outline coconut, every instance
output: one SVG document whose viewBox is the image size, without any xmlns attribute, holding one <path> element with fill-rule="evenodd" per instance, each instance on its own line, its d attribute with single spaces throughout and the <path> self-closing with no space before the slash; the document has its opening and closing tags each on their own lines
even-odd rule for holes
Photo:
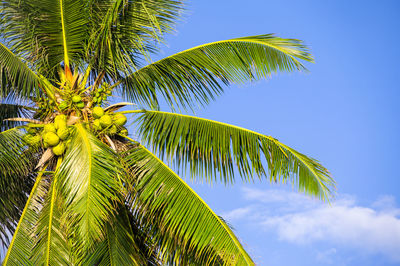
<svg viewBox="0 0 400 266">
<path fill-rule="evenodd" d="M 57 134 L 58 136 L 61 140 L 65 140 L 67 139 L 69 135 L 69 131 L 67 127 L 62 127 L 64 128 L 60 128 L 57 130 Z"/>
<path fill-rule="evenodd" d="M 55 125 L 52 123 L 48 123 L 50 124 L 46 124 L 44 127 L 44 132 L 54 132 L 55 134 L 56 130 Z"/>
<path fill-rule="evenodd" d="M 54 123 L 57 123 L 59 121 L 66 121 L 67 119 L 66 115 L 62 114 L 58 115 L 57 115 L 54 120 Z"/>
<path fill-rule="evenodd" d="M 105 128 L 111 125 L 112 124 L 112 120 L 111 116 L 106 114 L 107 115 L 103 115 L 100 119 L 100 123 L 103 128 Z"/>
<path fill-rule="evenodd" d="M 103 108 L 99 107 L 94 107 L 92 113 L 94 118 L 99 118 L 103 116 L 104 115 L 104 111 Z"/>
<path fill-rule="evenodd" d="M 98 99 L 97 97 L 93 97 L 92 101 L 96 103 Z"/>
<path fill-rule="evenodd" d="M 117 133 L 118 129 L 115 125 L 112 125 L 109 130 L 109 132 L 108 130 L 109 134 L 113 135 Z"/>
<path fill-rule="evenodd" d="M 124 114 L 118 113 L 120 114 L 115 114 L 114 119 L 114 123 L 119 126 L 121 126 L 125 125 L 126 121 L 127 123 L 127 118 Z"/>
<path fill-rule="evenodd" d="M 44 136 L 44 141 L 50 146 L 54 146 L 58 144 L 60 140 L 59 136 L 52 132 L 47 132 Z"/>
<path fill-rule="evenodd" d="M 75 103 L 78 103 L 82 101 L 82 97 L 78 95 L 76 95 L 72 97 L 72 101 Z"/>
<path fill-rule="evenodd" d="M 102 129 L 101 124 L 99 119 L 95 119 L 93 122 L 93 128 L 97 131 L 101 130 Z"/>
<path fill-rule="evenodd" d="M 56 129 L 65 128 L 67 127 L 66 116 L 64 115 L 59 115 L 55 117 L 54 124 Z"/>
<path fill-rule="evenodd" d="M 85 107 L 85 103 L 83 102 L 78 102 L 77 104 L 76 102 L 76 107 L 80 109 L 84 108 Z"/>
<path fill-rule="evenodd" d="M 69 107 L 67 102 L 66 101 L 62 101 L 59 105 L 59 109 L 62 111 L 68 108 Z"/>
<path fill-rule="evenodd" d="M 62 142 L 60 142 L 60 143 L 52 148 L 53 153 L 57 156 L 61 156 L 65 151 L 65 144 Z"/>
<path fill-rule="evenodd" d="M 120 132 L 119 134 L 123 136 L 127 136 L 128 134 L 128 130 L 125 128 L 123 128 Z"/>
</svg>

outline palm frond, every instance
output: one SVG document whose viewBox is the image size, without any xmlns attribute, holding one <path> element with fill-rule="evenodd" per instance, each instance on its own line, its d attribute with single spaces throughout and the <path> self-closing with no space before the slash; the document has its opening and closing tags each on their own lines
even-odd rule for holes
<svg viewBox="0 0 400 266">
<path fill-rule="evenodd" d="M 155 237 L 155 241 L 159 243 L 160 248 L 159 253 L 162 261 L 184 261 L 204 265 L 220 259 L 227 265 L 253 265 L 252 261 L 236 237 L 230 229 L 190 187 L 177 175 L 153 154 L 141 145 L 136 145 L 126 153 L 124 157 L 125 164 L 130 167 L 130 173 L 137 181 L 135 187 L 136 194 L 132 208 L 138 208 L 138 215 L 146 215 L 144 221 L 155 227 L 160 227 L 160 232 Z M 191 257 L 194 253 L 194 261 L 186 260 L 187 257 Z"/>
<path fill-rule="evenodd" d="M 12 95 L 19 97 L 27 98 L 35 93 L 37 95 L 39 92 L 38 83 L 39 85 L 39 78 L 20 57 L 16 55 L 2 43 L 0 43 L 0 99 L 4 99 Z"/>
<path fill-rule="evenodd" d="M 7 245 L 9 234 L 13 232 L 23 209 L 27 198 L 33 185 L 33 179 L 34 175 L 32 171 L 37 160 L 37 156 L 35 156 L 35 152 L 26 148 L 26 144 L 23 139 L 23 132 L 16 128 L 15 128 L 0 132 L 0 206 L 2 206 L 2 210 L 0 213 L 0 241 L 2 245 Z"/>
<path fill-rule="evenodd" d="M 225 183 L 233 182 L 235 166 L 244 181 L 252 181 L 255 175 L 259 177 L 267 176 L 271 182 L 285 182 L 290 181 L 298 186 L 299 190 L 311 195 L 318 196 L 327 200 L 331 195 L 331 190 L 335 183 L 329 173 L 319 162 L 283 144 L 276 139 L 259 133 L 231 125 L 186 115 L 156 111 L 144 111 L 137 119 L 140 124 L 138 128 L 138 133 L 147 144 L 151 145 L 162 158 L 173 159 L 177 167 L 189 168 L 193 177 L 203 177 L 210 182 L 219 175 Z"/>
<path fill-rule="evenodd" d="M 181 1 L 173 0 L 152 1 L 142 0 L 135 1 L 119 0 L 113 1 L 91 1 L 91 12 L 90 37 L 88 41 L 88 61 L 92 65 L 94 70 L 97 69 L 105 70 L 107 74 L 115 78 L 124 73 L 131 73 L 133 69 L 137 69 L 140 63 L 138 60 L 148 56 L 149 52 L 155 51 L 157 40 L 161 41 L 164 33 L 172 31 L 173 27 L 182 7 Z"/>
<path fill-rule="evenodd" d="M 115 155 L 109 147 L 104 144 L 94 136 L 87 132 L 82 124 L 77 124 L 72 139 L 70 146 L 60 167 L 56 174 L 62 194 L 65 200 L 67 222 L 69 227 L 72 228 L 75 244 L 78 248 L 80 259 L 82 259 L 95 242 L 104 238 L 104 233 L 103 226 L 105 222 L 111 220 L 113 216 L 114 206 L 121 198 L 122 185 L 118 179 L 118 175 L 120 171 Z"/>
<path fill-rule="evenodd" d="M 36 226 L 35 227 L 35 244 L 33 248 L 31 260 L 34 265 L 71 265 L 69 258 L 70 248 L 68 244 L 66 228 L 62 226 L 61 216 L 63 212 L 63 200 L 60 194 L 57 190 L 57 177 L 54 177 L 48 181 L 50 182 L 47 195 L 39 214 L 39 218 Z M 56 168 L 56 172 L 60 165 L 61 159 L 59 159 Z"/>
<path fill-rule="evenodd" d="M 12 50 L 18 54 L 23 55 L 35 64 L 36 68 L 41 69 L 42 73 L 49 73 L 62 62 L 68 67 L 70 60 L 80 59 L 84 53 L 84 43 L 87 32 L 88 13 L 87 15 L 84 2 L 80 0 L 61 0 L 57 1 L 47 0 L 29 0 L 23 1 L 11 0 L 2 2 L 2 14 L 4 23 L 1 25 L 2 29 L 3 37 L 11 46 Z"/>
<path fill-rule="evenodd" d="M 24 132 L 18 128 L 13 128 L 2 132 L 0 132 L 0 176 L 3 177 L 0 182 L 2 181 L 6 181 L 5 177 L 9 175 L 26 175 L 29 173 L 31 165 L 32 157 L 34 151 L 27 149 L 27 143 L 23 140 Z"/>
<path fill-rule="evenodd" d="M 140 102 L 147 105 L 155 105 L 162 95 L 171 106 L 177 105 L 191 107 L 195 101 L 205 105 L 223 91 L 222 84 L 237 83 L 267 77 L 276 71 L 283 71 L 304 70 L 305 68 L 298 60 L 314 61 L 300 40 L 292 39 L 283 39 L 270 34 L 238 38 L 210 43 L 192 48 L 157 61 L 142 68 L 121 81 L 121 91 L 128 100 Z"/>
<path fill-rule="evenodd" d="M 135 241 L 136 236 L 133 231 L 128 217 L 126 207 L 122 204 L 117 210 L 116 216 L 114 218 L 111 222 L 106 223 L 105 228 L 106 228 L 105 237 L 101 242 L 96 244 L 93 252 L 87 256 L 87 260 L 83 263 L 86 265 L 147 265 L 147 254 L 143 254 L 141 250 Z"/>
<path fill-rule="evenodd" d="M 21 122 L 17 121 L 12 121 L 6 120 L 4 119 L 13 118 L 26 118 L 31 116 L 32 114 L 32 108 L 29 107 L 24 105 L 18 104 L 7 103 L 7 101 L 0 101 L 0 131 L 2 131 L 10 129 L 16 126 L 22 125 L 21 124 Z"/>
<path fill-rule="evenodd" d="M 31 260 L 32 251 L 34 244 L 33 233 L 33 229 L 36 224 L 38 220 L 38 213 L 40 210 L 40 202 L 43 195 L 44 185 L 44 181 L 43 172 L 39 172 L 36 179 L 21 215 L 18 224 L 16 228 L 11 242 L 9 246 L 4 260 L 3 261 L 3 266 L 12 265 L 34 265 Z"/>
</svg>

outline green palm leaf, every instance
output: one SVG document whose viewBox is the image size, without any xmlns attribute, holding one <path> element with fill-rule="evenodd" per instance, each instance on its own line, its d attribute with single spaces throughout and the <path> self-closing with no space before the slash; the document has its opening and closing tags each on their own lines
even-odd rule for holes
<svg viewBox="0 0 400 266">
<path fill-rule="evenodd" d="M 252 261 L 236 237 L 230 229 L 190 187 L 177 175 L 153 154 L 141 145 L 137 145 L 125 153 L 124 163 L 130 167 L 130 173 L 136 178 L 137 182 L 135 187 L 136 193 L 135 201 L 141 214 L 146 216 L 145 221 L 153 226 L 159 226 L 161 232 L 154 237 L 160 243 L 161 257 L 163 261 L 180 261 L 195 253 L 195 262 L 202 264 L 212 263 L 219 259 L 223 260 L 225 264 L 234 265 L 240 265 L 244 264 L 253 265 Z"/>
<path fill-rule="evenodd" d="M 32 108 L 29 107 L 24 105 L 18 104 L 7 103 L 7 101 L 3 102 L 0 101 L 0 131 L 4 131 L 5 130 L 10 129 L 21 124 L 20 122 L 16 121 L 9 121 L 4 119 L 13 118 L 21 118 L 25 117 L 26 118 L 32 115 Z"/>
<path fill-rule="evenodd" d="M 88 41 L 88 60 L 94 69 L 98 69 L 105 70 L 107 74 L 112 74 L 113 78 L 120 76 L 123 72 L 128 73 L 137 68 L 143 56 L 148 56 L 148 52 L 152 52 L 156 49 L 154 40 L 161 41 L 164 33 L 172 31 L 173 27 L 182 7 L 180 1 L 171 0 L 155 1 L 140 0 L 136 1 L 117 0 L 115 1 L 91 1 L 91 16 L 90 37 Z"/>
<path fill-rule="evenodd" d="M 283 181 L 289 180 L 298 185 L 300 191 L 326 199 L 331 195 L 331 188 L 334 183 L 328 171 L 316 160 L 306 156 L 283 144 L 276 139 L 268 136 L 238 127 L 206 119 L 185 115 L 156 111 L 143 111 L 137 120 L 140 124 L 138 131 L 141 137 L 157 151 L 162 157 L 173 158 L 178 168 L 182 166 L 189 169 L 193 177 L 197 176 L 204 177 L 209 181 L 216 179 L 219 174 L 225 183 L 233 182 L 234 170 L 234 165 L 244 180 L 251 181 L 255 174 L 259 177 L 268 176 L 271 182 Z"/>
<path fill-rule="evenodd" d="M 20 57 L 16 55 L 2 43 L 0 43 L 0 99 L 4 99 L 11 95 L 15 95 L 21 97 L 26 98 L 30 96 L 39 92 L 38 86 L 39 82 L 39 78 L 28 66 Z"/>
<path fill-rule="evenodd" d="M 43 172 L 39 172 L 36 179 L 21 215 L 17 226 L 15 230 L 13 238 L 8 248 L 3 264 L 4 266 L 9 265 L 34 265 L 31 260 L 32 251 L 34 244 L 34 239 L 33 228 L 36 224 L 38 220 L 38 213 L 40 209 L 40 202 L 45 190 L 44 185 L 43 176 Z"/>
<path fill-rule="evenodd" d="M 196 101 L 205 104 L 223 91 L 221 84 L 237 83 L 267 77 L 278 70 L 285 71 L 301 70 L 305 69 L 298 59 L 313 61 L 312 56 L 308 53 L 307 49 L 299 40 L 278 38 L 270 34 L 238 38 L 215 42 L 195 47 L 165 58 L 144 67 L 121 81 L 121 90 L 126 98 L 146 104 L 157 104 L 160 96 L 164 97 L 171 106 L 175 105 L 190 106 Z"/>
<path fill-rule="evenodd" d="M 34 174 L 32 172 L 36 162 L 34 155 L 31 150 L 26 150 L 26 144 L 23 140 L 23 132 L 17 128 L 13 128 L 6 131 L 0 132 L 0 206 L 2 206 L 2 210 L 0 213 L 0 240 L 3 245 L 8 244 L 8 235 L 13 232 L 26 202 L 27 196 L 30 192 L 33 184 L 33 178 Z"/>
<path fill-rule="evenodd" d="M 108 146 L 104 144 L 98 139 L 85 130 L 82 124 L 75 125 L 75 132 L 68 150 L 58 172 L 56 174 L 62 194 L 65 200 L 66 209 L 65 212 L 68 218 L 68 223 L 73 232 L 80 258 L 80 260 L 96 241 L 103 239 L 105 233 L 102 225 L 113 217 L 114 205 L 118 202 L 121 197 L 122 186 L 117 178 L 120 171 L 115 155 Z"/>
<path fill-rule="evenodd" d="M 28 0 L 24 1 L 12 0 L 2 3 L 2 15 L 5 21 L 1 24 L 3 32 L 4 38 L 11 44 L 12 50 L 18 54 L 22 54 L 28 57 L 31 61 L 35 62 L 36 67 L 41 69 L 42 73 L 48 73 L 62 62 L 69 67 L 69 60 L 79 60 L 84 53 L 84 48 L 83 44 L 87 33 L 86 27 L 88 20 L 84 2 L 79 0 Z"/>
<path fill-rule="evenodd" d="M 105 235 L 105 239 L 95 245 L 95 250 L 87 256 L 87 259 L 84 264 L 87 265 L 145 265 L 147 262 L 147 254 L 144 254 L 135 241 L 135 237 L 137 237 L 133 231 L 127 213 L 126 207 L 122 205 L 122 207 L 118 208 L 117 213 L 115 218 L 105 225 L 106 230 Z"/>
<path fill-rule="evenodd" d="M 32 251 L 32 257 L 33 265 L 71 265 L 69 256 L 70 248 L 68 244 L 66 229 L 62 225 L 61 216 L 63 212 L 63 200 L 60 196 L 57 190 L 57 176 L 53 176 L 47 195 L 46 199 L 40 212 L 38 222 L 35 228 L 35 232 L 36 238 L 35 245 Z M 59 167 L 61 160 L 59 158 L 56 168 L 56 172 Z"/>
</svg>

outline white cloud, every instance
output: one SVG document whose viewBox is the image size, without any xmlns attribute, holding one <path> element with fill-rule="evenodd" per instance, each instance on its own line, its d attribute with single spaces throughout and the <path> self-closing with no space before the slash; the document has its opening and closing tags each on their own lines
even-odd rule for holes
<svg viewBox="0 0 400 266">
<path fill-rule="evenodd" d="M 316 260 L 321 263 L 326 264 L 334 264 L 334 262 L 333 257 L 336 255 L 337 251 L 335 248 L 331 248 L 329 249 L 321 252 L 317 252 Z"/>
<path fill-rule="evenodd" d="M 222 214 L 222 217 L 227 220 L 230 221 L 241 219 L 243 218 L 251 212 L 251 207 L 248 207 L 244 208 L 239 208 L 229 212 L 225 213 Z"/>
<path fill-rule="evenodd" d="M 346 196 L 340 197 L 331 205 L 321 203 L 297 193 L 275 190 L 264 190 L 245 188 L 243 192 L 244 198 L 252 202 L 248 207 L 231 211 L 231 217 L 238 219 L 247 219 L 268 231 L 273 231 L 277 233 L 280 240 L 298 244 L 307 244 L 316 242 L 335 243 L 354 248 L 372 254 L 381 254 L 395 262 L 400 262 L 400 221 L 399 217 L 400 209 L 396 207 L 394 198 L 390 196 L 385 196 L 379 199 L 369 207 L 358 206 L 354 197 Z M 321 253 L 317 259 L 323 260 L 325 254 Z M 271 208 L 275 209 L 271 216 Z"/>
</svg>

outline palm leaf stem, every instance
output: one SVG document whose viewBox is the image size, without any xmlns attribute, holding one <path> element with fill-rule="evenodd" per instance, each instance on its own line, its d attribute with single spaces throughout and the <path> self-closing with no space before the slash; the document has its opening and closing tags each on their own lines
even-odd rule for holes
<svg viewBox="0 0 400 266">
<path fill-rule="evenodd" d="M 49 224 L 48 229 L 49 227 L 47 238 L 46 260 L 46 265 L 50 265 L 50 251 L 52 240 L 51 242 L 52 225 L 54 213 L 54 206 L 56 199 L 56 191 L 57 179 L 57 175 L 54 176 L 53 185 L 53 189 L 52 191 L 50 211 L 49 218 Z M 62 160 L 62 159 L 60 156 L 57 161 L 57 163 L 56 167 L 54 171 L 56 172 L 59 168 L 61 164 Z"/>
</svg>

